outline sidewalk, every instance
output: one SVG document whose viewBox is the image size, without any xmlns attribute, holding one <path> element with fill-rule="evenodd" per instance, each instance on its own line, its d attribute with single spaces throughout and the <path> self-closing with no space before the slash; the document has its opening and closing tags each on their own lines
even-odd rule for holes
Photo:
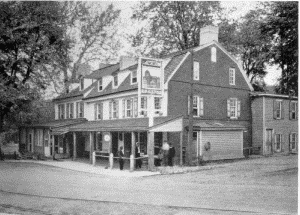
<svg viewBox="0 0 300 215">
<path fill-rule="evenodd" d="M 107 169 L 106 170 L 104 166 L 93 166 L 90 164 L 80 162 L 65 160 L 58 161 L 48 160 L 44 161 L 34 160 L 5 160 L 4 162 L 28 163 L 34 163 L 51 166 L 76 171 L 89 173 L 94 174 L 111 176 L 116 177 L 141 177 L 148 176 L 157 175 L 161 174 L 158 172 L 142 171 L 138 171 L 130 172 L 129 170 L 125 170 L 121 171 L 117 168 L 113 169 Z"/>
</svg>

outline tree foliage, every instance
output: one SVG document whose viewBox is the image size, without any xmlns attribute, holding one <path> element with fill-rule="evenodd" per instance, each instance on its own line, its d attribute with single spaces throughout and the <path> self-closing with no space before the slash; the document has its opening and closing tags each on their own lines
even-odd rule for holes
<svg viewBox="0 0 300 215">
<path fill-rule="evenodd" d="M 262 24 L 261 27 L 262 32 L 272 38 L 272 46 L 270 50 L 270 54 L 271 64 L 278 65 L 281 70 L 281 76 L 279 80 L 279 84 L 277 87 L 277 92 L 279 93 L 291 95 L 298 95 L 298 2 L 294 1 L 295 2 L 290 1 L 286 2 L 273 2 L 269 7 L 269 11 L 265 20 Z"/>
</svg>

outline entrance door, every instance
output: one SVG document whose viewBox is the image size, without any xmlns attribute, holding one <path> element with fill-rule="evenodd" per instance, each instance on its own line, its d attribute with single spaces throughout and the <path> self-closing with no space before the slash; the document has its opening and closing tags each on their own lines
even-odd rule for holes
<svg viewBox="0 0 300 215">
<path fill-rule="evenodd" d="M 45 156 L 49 156 L 51 155 L 50 152 L 50 145 L 49 140 L 50 142 L 49 138 L 50 134 L 49 136 L 49 131 L 47 130 L 43 131 L 45 132 L 44 137 L 44 150 Z"/>
<path fill-rule="evenodd" d="M 118 148 L 118 132 L 112 132 L 112 153 L 115 155 L 113 156 L 117 156 Z"/>
<path fill-rule="evenodd" d="M 131 153 L 132 143 L 132 137 L 130 132 L 126 132 L 125 134 L 124 132 L 124 146 L 125 156 L 129 157 Z"/>
<path fill-rule="evenodd" d="M 264 155 L 268 155 L 272 153 L 272 147 L 273 131 L 272 129 L 267 129 L 266 132 L 266 139 L 264 149 Z"/>
</svg>

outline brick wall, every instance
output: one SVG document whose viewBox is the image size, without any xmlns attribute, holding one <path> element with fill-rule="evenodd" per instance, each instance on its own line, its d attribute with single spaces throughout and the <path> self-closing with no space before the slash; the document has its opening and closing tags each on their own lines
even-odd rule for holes
<svg viewBox="0 0 300 215">
<path fill-rule="evenodd" d="M 260 97 L 253 100 L 251 105 L 252 115 L 252 146 L 255 147 L 260 147 L 260 151 L 256 153 L 263 153 L 263 99 L 264 98 Z"/>
</svg>

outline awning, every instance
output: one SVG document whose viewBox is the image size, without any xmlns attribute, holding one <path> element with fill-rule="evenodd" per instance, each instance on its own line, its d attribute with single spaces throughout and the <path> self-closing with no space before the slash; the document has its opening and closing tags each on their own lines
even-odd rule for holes
<svg viewBox="0 0 300 215">
<path fill-rule="evenodd" d="M 149 129 L 150 132 L 180 132 L 182 131 L 183 123 L 183 117 L 181 116 L 178 117 L 170 119 L 166 119 L 166 121 L 160 123 L 155 125 L 150 128 Z"/>
<path fill-rule="evenodd" d="M 53 128 L 51 134 L 54 135 L 61 135 L 65 134 L 69 132 L 69 128 L 71 127 L 68 126 L 66 127 Z"/>
<path fill-rule="evenodd" d="M 132 118 L 130 119 L 118 119 L 108 120 L 90 121 L 72 126 L 70 127 L 70 131 L 126 131 L 130 132 L 135 131 L 147 131 L 148 129 L 148 125 L 149 121 L 148 118 Z"/>
</svg>

